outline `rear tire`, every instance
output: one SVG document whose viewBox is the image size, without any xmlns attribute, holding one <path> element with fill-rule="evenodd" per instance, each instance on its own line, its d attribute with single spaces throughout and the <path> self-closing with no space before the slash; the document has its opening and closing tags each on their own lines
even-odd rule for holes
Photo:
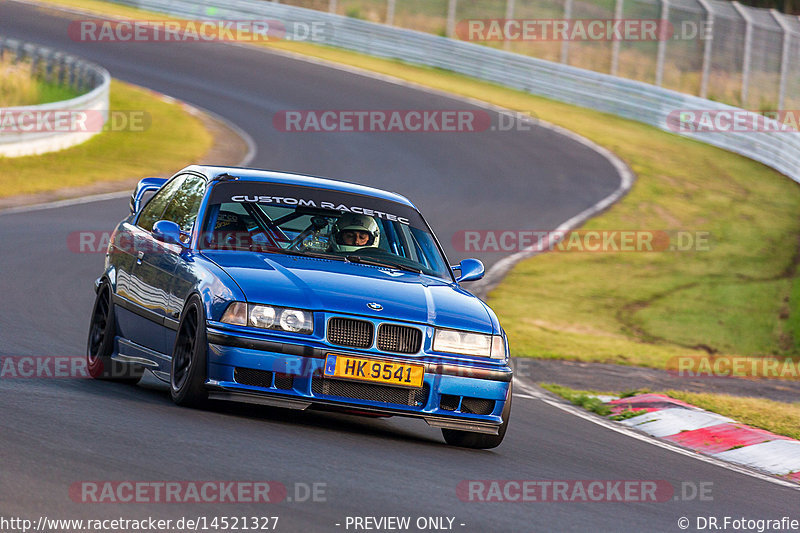
<svg viewBox="0 0 800 533">
<path fill-rule="evenodd" d="M 170 391 L 173 402 L 180 406 L 193 407 L 202 407 L 208 402 L 208 393 L 205 387 L 205 383 L 207 372 L 207 341 L 204 308 L 199 296 L 192 295 L 183 310 L 172 355 L 172 363 L 170 375 Z"/>
<path fill-rule="evenodd" d="M 90 376 L 96 379 L 112 381 L 135 385 L 139 382 L 143 374 L 143 369 L 135 365 L 113 361 L 110 356 L 114 353 L 114 343 L 116 332 L 115 316 L 113 302 L 111 296 L 111 288 L 107 283 L 103 283 L 98 290 L 90 322 L 89 335 L 87 345 L 87 369 Z"/>
<path fill-rule="evenodd" d="M 479 449 L 490 449 L 499 446 L 502 442 L 505 436 L 509 422 L 511 409 L 512 395 L 512 384 L 510 382 L 505 403 L 501 416 L 503 421 L 499 429 L 498 435 L 492 435 L 480 433 L 446 429 L 442 429 L 443 437 L 447 444 L 461 447 Z"/>
</svg>

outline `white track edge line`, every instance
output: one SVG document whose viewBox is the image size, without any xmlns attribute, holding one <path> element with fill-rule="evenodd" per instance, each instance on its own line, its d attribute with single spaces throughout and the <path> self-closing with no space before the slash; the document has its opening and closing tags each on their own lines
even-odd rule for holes
<svg viewBox="0 0 800 533">
<path fill-rule="evenodd" d="M 551 406 L 616 432 L 670 451 L 739 473 L 798 491 L 800 491 L 800 484 L 785 480 L 709 456 L 692 451 L 632 429 L 601 418 L 594 414 L 574 406 L 554 400 L 515 377 L 514 381 L 515 385 L 523 390 L 526 394 Z"/>
<path fill-rule="evenodd" d="M 613 424 L 571 406 L 550 400 L 534 389 L 529 388 L 515 377 L 516 382 L 531 395 L 516 395 L 525 398 L 538 399 L 554 407 L 622 434 L 723 468 L 800 491 L 800 487 L 796 484 L 741 467 L 707 456 L 697 454 L 627 428 Z M 580 143 L 600 154 L 614 166 L 620 176 L 620 186 L 608 196 L 559 225 L 555 231 L 567 231 L 572 229 L 612 205 L 629 191 L 635 180 L 635 175 L 625 162 L 610 150 L 570 130 L 539 119 L 531 119 L 536 125 L 560 134 Z M 514 113 L 518 112 L 480 100 L 450 93 L 398 78 L 327 60 L 307 56 L 294 52 L 235 43 L 223 43 L 286 57 L 370 78 L 469 103 L 476 106 L 502 113 Z M 493 288 L 515 264 L 524 259 L 541 253 L 535 245 L 502 259 L 493 265 L 486 274 L 481 288 L 487 292 Z M 83 14 L 95 12 L 71 9 L 30 0 L 11 0 L 19 3 L 36 5 L 62 11 Z M 52 208 L 107 199 L 111 195 L 99 195 L 71 203 L 67 200 L 53 203 Z M 0 211 L 0 215 L 19 211 L 9 210 Z M 31 208 L 48 208 L 46 203 Z M 238 166 L 247 165 L 248 161 Z M 240 129 L 231 123 L 235 129 Z M 246 138 L 252 140 L 248 134 Z"/>
<path fill-rule="evenodd" d="M 122 198 L 130 195 L 130 191 L 118 191 L 116 192 L 106 193 L 87 196 L 28 205 L 4 209 L 0 210 L 0 216 L 39 211 L 44 210 L 71 206 Z"/>
<path fill-rule="evenodd" d="M 232 166 L 239 167 L 245 167 L 249 165 L 258 153 L 257 145 L 251 135 L 232 121 L 218 114 L 203 107 L 188 103 L 176 98 L 174 99 L 189 107 L 194 108 L 202 113 L 207 115 L 220 122 L 233 131 L 244 141 L 247 147 L 247 152 L 241 160 Z"/>
<path fill-rule="evenodd" d="M 616 432 L 686 456 L 736 472 L 800 491 L 800 485 L 763 474 L 707 456 L 697 454 L 627 428 L 613 424 L 568 405 L 553 401 L 515 379 L 519 386 L 532 395 L 520 397 L 538 399 L 547 404 Z M 620 177 L 620 185 L 615 191 L 588 208 L 559 225 L 555 231 L 568 231 L 609 207 L 629 191 L 635 180 L 635 174 L 622 159 L 606 148 L 570 130 L 539 119 L 530 118 L 532 123 L 572 139 L 597 152 L 614 166 Z M 478 107 L 502 113 L 518 113 L 512 110 L 473 98 L 457 95 L 391 76 L 300 54 L 295 52 L 259 47 L 237 43 L 224 43 L 274 54 L 370 78 L 469 103 Z M 492 266 L 486 274 L 481 288 L 488 293 L 515 264 L 524 259 L 541 253 L 535 245 L 502 259 Z M 69 201 L 54 202 L 51 208 L 107 199 L 108 195 L 78 199 L 74 204 Z M 87 13 L 87 11 L 73 10 L 29 0 L 11 0 L 16 2 L 32 4 L 73 13 Z M 42 204 L 31 208 L 45 209 L 48 204 Z M 13 211 L 3 210 L 0 215 Z"/>
</svg>

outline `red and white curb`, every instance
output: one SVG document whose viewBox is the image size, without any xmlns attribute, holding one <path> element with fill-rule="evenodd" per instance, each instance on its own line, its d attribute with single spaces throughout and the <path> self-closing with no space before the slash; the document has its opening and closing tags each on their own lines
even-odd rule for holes
<svg viewBox="0 0 800 533">
<path fill-rule="evenodd" d="M 625 411 L 643 411 L 639 415 L 619 421 L 619 423 L 717 459 L 749 467 L 800 483 L 800 441 L 735 422 L 736 421 L 661 394 L 645 394 L 636 396 L 605 401 L 615 415 Z"/>
</svg>

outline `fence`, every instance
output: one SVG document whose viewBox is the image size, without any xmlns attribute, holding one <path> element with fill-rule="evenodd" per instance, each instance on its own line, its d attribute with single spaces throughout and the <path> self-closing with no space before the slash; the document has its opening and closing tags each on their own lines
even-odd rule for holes
<svg viewBox="0 0 800 533">
<path fill-rule="evenodd" d="M 0 37 L 0 59 L 10 58 L 14 63 L 30 65 L 31 76 L 49 83 L 70 87 L 83 94 L 69 100 L 32 106 L 1 108 L 4 119 L 0 124 L 0 156 L 13 157 L 39 154 L 63 149 L 83 142 L 98 133 L 108 117 L 110 76 L 105 69 L 71 55 L 33 44 Z M 52 115 L 57 112 L 62 114 L 77 113 L 91 113 L 99 119 L 88 132 L 80 128 L 62 127 L 55 124 Z M 30 117 L 27 125 L 20 126 L 23 117 Z M 8 123 L 15 123 L 11 128 Z"/>
<path fill-rule="evenodd" d="M 459 24 L 469 20 L 492 19 L 540 20 L 557 19 L 584 20 L 588 19 L 659 20 L 672 30 L 666 38 L 653 41 L 623 40 L 554 41 L 532 40 L 508 40 L 486 44 L 527 55 L 636 80 L 751 109 L 782 109 L 786 106 L 800 106 L 800 18 L 765 9 L 754 8 L 723 0 L 278 0 L 283 3 L 455 38 L 465 38 L 457 30 Z"/>
<path fill-rule="evenodd" d="M 627 79 L 515 53 L 501 49 L 349 17 L 262 0 L 230 0 L 221 7 L 198 0 L 114 0 L 119 3 L 190 19 L 237 20 L 262 19 L 288 21 L 308 26 L 321 23 L 332 28 L 325 33 L 325 44 L 376 56 L 436 67 L 569 103 L 595 109 L 649 124 L 670 131 L 675 129 L 671 123 L 675 113 L 684 110 L 710 110 L 727 113 L 741 111 L 731 106 L 635 80 Z M 800 182 L 800 134 L 757 131 L 731 131 L 710 133 L 678 132 L 683 135 L 741 154 L 772 167 Z M 428 3 L 446 3 L 451 8 L 458 5 L 457 0 L 418 0 Z M 417 0 L 397 0 L 394 17 L 397 21 L 400 6 Z M 343 0 L 336 6 L 345 5 Z"/>
</svg>

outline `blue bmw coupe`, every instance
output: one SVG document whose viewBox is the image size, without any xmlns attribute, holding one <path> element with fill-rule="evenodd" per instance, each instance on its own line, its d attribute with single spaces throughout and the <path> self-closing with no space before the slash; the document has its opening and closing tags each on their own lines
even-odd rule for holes
<svg viewBox="0 0 800 533">
<path fill-rule="evenodd" d="M 460 284 L 483 277 L 483 264 L 471 258 L 451 267 L 429 226 L 411 202 L 400 195 L 358 185 L 308 176 L 261 170 L 191 165 L 170 178 L 144 178 L 131 197 L 131 214 L 117 226 L 111 237 L 102 274 L 97 281 L 87 349 L 88 369 L 94 378 L 137 383 L 146 369 L 169 385 L 172 399 L 179 405 L 200 407 L 210 400 L 226 400 L 297 409 L 325 407 L 363 415 L 416 417 L 441 430 L 447 444 L 487 449 L 501 444 L 509 422 L 512 393 L 512 375 L 506 336 L 492 310 Z"/>
</svg>

